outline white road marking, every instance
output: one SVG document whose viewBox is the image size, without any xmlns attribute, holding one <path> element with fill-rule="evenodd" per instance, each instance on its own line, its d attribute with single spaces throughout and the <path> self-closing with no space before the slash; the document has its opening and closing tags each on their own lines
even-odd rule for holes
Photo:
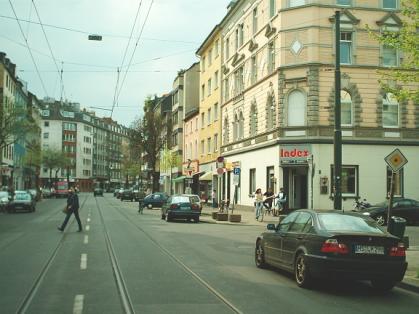
<svg viewBox="0 0 419 314">
<path fill-rule="evenodd" d="M 83 311 L 84 295 L 76 295 L 74 301 L 73 310 L 73 314 L 82 314 Z"/>
<path fill-rule="evenodd" d="M 87 222 L 90 222 L 91 221 L 90 218 L 87 218 Z"/>
<path fill-rule="evenodd" d="M 80 269 L 83 270 L 87 269 L 87 254 L 83 253 L 81 256 L 81 258 Z"/>
<path fill-rule="evenodd" d="M 88 224 L 85 229 L 87 231 L 91 230 L 90 229 L 90 226 Z"/>
<path fill-rule="evenodd" d="M 88 244 L 89 238 L 88 240 L 88 235 L 85 235 L 84 238 L 84 244 Z"/>
</svg>

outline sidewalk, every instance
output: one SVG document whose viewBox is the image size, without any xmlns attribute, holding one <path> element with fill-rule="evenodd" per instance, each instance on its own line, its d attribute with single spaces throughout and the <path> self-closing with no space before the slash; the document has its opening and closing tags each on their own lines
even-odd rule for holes
<svg viewBox="0 0 419 314">
<path fill-rule="evenodd" d="M 278 224 L 279 218 L 268 214 L 264 216 L 263 222 L 259 221 L 256 221 L 254 212 L 249 210 L 237 210 L 232 213 L 237 214 L 241 214 L 241 223 L 234 223 L 227 221 L 217 221 L 212 218 L 212 212 L 219 210 L 208 206 L 204 205 L 200 219 L 201 221 L 206 223 L 221 224 L 241 226 L 259 226 L 265 229 L 267 224 L 271 223 Z M 397 286 L 414 292 L 419 293 L 419 246 L 411 246 L 406 252 L 406 259 L 408 263 L 408 268 L 405 275 L 403 281 Z"/>
</svg>

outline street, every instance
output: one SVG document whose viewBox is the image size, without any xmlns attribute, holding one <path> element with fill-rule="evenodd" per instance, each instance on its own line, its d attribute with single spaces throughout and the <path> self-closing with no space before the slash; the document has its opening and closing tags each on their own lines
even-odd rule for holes
<svg viewBox="0 0 419 314">
<path fill-rule="evenodd" d="M 194 313 L 410 313 L 416 313 L 419 303 L 417 294 L 398 288 L 384 295 L 374 292 L 367 282 L 341 283 L 326 282 L 310 290 L 298 288 L 291 275 L 275 269 L 261 270 L 254 266 L 254 242 L 258 234 L 265 229 L 261 226 L 241 226 L 178 222 L 168 223 L 160 219 L 160 210 L 145 210 L 143 215 L 137 214 L 138 203 L 122 202 L 108 193 L 103 197 L 93 197 L 93 193 L 80 193 L 80 213 L 84 231 L 79 234 L 73 216 L 63 234 L 56 229 L 65 217 L 61 211 L 65 203 L 65 199 L 49 199 L 39 202 L 35 213 L 0 214 L 0 308 L 2 313 Z M 415 232 L 418 227 L 409 227 L 409 232 Z"/>
</svg>

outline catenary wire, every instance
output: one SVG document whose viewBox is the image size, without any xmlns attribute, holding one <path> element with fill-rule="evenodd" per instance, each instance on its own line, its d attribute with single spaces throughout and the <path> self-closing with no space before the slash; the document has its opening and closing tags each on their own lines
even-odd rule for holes
<svg viewBox="0 0 419 314">
<path fill-rule="evenodd" d="M 28 41 L 24 33 L 21 25 L 19 21 L 14 7 L 11 1 L 12 0 L 9 0 L 9 3 L 16 18 L 19 28 L 24 39 L 28 50 L 31 57 L 33 63 L 35 67 L 37 74 L 42 86 L 44 92 L 47 97 L 48 97 L 48 93 L 45 86 L 44 81 L 43 81 L 37 65 L 31 50 L 28 44 Z"/>
</svg>

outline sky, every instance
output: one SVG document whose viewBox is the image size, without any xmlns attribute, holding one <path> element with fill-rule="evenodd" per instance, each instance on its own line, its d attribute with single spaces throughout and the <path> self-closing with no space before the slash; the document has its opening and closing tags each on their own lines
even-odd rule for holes
<svg viewBox="0 0 419 314">
<path fill-rule="evenodd" d="M 115 95 L 119 95 L 112 116 L 118 123 L 128 126 L 140 115 L 144 99 L 151 95 L 161 95 L 170 91 L 177 72 L 181 69 L 185 69 L 197 61 L 196 51 L 216 24 L 220 22 L 226 13 L 229 0 L 56 0 L 0 0 L 0 49 L 17 67 L 17 76 L 27 82 L 28 90 L 41 99 L 46 96 L 60 100 L 61 96 L 71 102 L 80 103 L 81 107 L 95 111 L 98 116 L 109 116 L 114 102 Z M 88 41 L 88 34 L 102 35 L 102 41 Z M 118 82 L 118 93 L 114 92 Z M 61 69 L 63 86 L 61 89 Z M 120 72 L 118 81 L 118 68 Z M 130 41 L 131 31 L 133 35 Z"/>
</svg>

